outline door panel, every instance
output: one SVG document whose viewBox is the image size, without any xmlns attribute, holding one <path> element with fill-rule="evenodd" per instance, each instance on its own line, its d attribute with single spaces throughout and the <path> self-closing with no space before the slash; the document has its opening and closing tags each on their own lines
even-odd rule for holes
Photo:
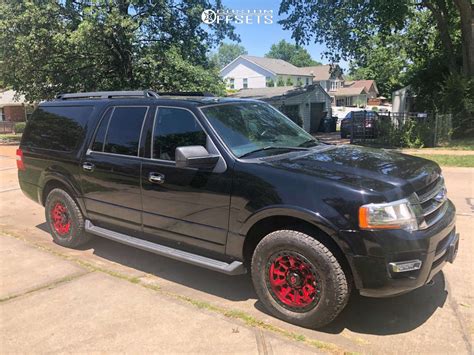
<svg viewBox="0 0 474 355">
<path fill-rule="evenodd" d="M 86 207 L 89 216 L 96 225 L 115 230 L 129 229 L 137 232 L 141 232 L 141 202 L 140 179 L 140 160 L 129 157 L 116 156 L 95 152 L 91 152 L 83 161 L 94 165 L 93 171 L 82 171 L 82 185 Z"/>
<path fill-rule="evenodd" d="M 141 236 L 142 232 L 141 215 L 142 203 L 141 199 L 140 178 L 141 160 L 138 156 L 140 137 L 144 120 L 148 111 L 148 106 L 116 106 L 109 109 L 102 119 L 98 127 L 91 147 L 81 162 L 81 181 L 84 199 L 89 217 L 96 225 L 125 233 L 130 233 L 136 236 Z"/>
<path fill-rule="evenodd" d="M 209 147 L 212 143 L 203 130 L 193 113 L 185 109 L 159 107 L 156 114 L 151 147 L 153 159 L 143 160 L 141 177 L 143 208 L 143 229 L 146 238 L 164 238 L 175 242 L 188 244 L 214 251 L 223 252 L 225 247 L 228 226 L 231 180 L 231 174 L 224 169 L 220 172 L 183 168 L 176 168 L 174 160 L 175 148 L 179 146 L 200 145 L 206 146 L 209 151 L 215 152 L 215 146 Z M 162 181 L 151 182 L 149 178 L 150 173 L 162 176 Z"/>
<path fill-rule="evenodd" d="M 225 173 L 204 172 L 191 169 L 178 169 L 173 164 L 149 162 L 142 163 L 143 219 L 143 225 L 145 234 L 151 234 L 155 233 L 160 236 L 191 244 L 195 244 L 200 240 L 219 245 L 224 245 L 226 240 L 228 223 L 230 195 L 230 180 Z M 164 182 L 160 184 L 152 183 L 147 179 L 151 171 L 164 175 Z M 196 239 L 194 242 L 188 239 Z"/>
</svg>

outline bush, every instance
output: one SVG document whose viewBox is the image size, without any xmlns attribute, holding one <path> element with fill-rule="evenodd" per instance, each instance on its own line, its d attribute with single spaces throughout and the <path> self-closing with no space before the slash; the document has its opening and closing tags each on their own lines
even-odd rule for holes
<svg viewBox="0 0 474 355">
<path fill-rule="evenodd" d="M 16 134 L 23 133 L 26 125 L 26 122 L 19 122 L 14 125 L 14 133 Z"/>
<path fill-rule="evenodd" d="M 393 123 L 390 118 L 382 117 L 377 124 L 377 137 L 374 142 L 376 145 L 386 147 L 400 147 L 417 148 L 430 147 L 434 146 L 434 130 L 435 124 L 433 118 L 407 118 L 397 124 Z"/>
<path fill-rule="evenodd" d="M 275 84 L 274 80 L 270 78 L 270 80 L 269 78 L 266 82 L 266 87 L 274 87 L 275 85 Z"/>
</svg>

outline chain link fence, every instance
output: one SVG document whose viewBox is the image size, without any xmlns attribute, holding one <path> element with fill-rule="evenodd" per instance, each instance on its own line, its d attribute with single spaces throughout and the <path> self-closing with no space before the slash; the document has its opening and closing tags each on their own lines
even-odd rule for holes
<svg viewBox="0 0 474 355">
<path fill-rule="evenodd" d="M 452 131 L 452 114 L 403 113 L 398 113 L 384 112 L 378 113 L 366 111 L 360 111 L 352 113 L 352 122 L 350 128 L 350 137 L 353 144 L 371 145 L 383 147 L 408 147 L 412 148 L 433 147 L 450 142 Z"/>
</svg>

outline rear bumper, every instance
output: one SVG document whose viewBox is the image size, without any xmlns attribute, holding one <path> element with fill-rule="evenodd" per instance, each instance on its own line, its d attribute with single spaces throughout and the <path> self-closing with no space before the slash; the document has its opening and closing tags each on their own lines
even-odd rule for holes
<svg viewBox="0 0 474 355">
<path fill-rule="evenodd" d="M 360 243 L 358 249 L 365 249 L 366 253 L 359 253 L 355 255 L 348 255 L 349 263 L 352 269 L 355 283 L 361 295 L 372 297 L 387 297 L 405 293 L 422 286 L 431 281 L 434 276 L 449 262 L 453 262 L 456 256 L 459 243 L 459 238 L 455 228 L 455 208 L 448 200 L 449 206 L 445 216 L 438 224 L 426 230 L 413 233 L 398 231 L 356 232 Z M 399 272 L 394 272 L 389 263 L 408 261 L 410 260 L 419 260 L 423 263 L 418 270 Z"/>
</svg>

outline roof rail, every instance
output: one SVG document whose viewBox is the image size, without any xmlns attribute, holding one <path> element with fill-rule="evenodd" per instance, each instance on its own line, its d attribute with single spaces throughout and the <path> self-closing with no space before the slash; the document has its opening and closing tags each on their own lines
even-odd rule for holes
<svg viewBox="0 0 474 355">
<path fill-rule="evenodd" d="M 215 97 L 215 95 L 209 92 L 201 92 L 195 91 L 197 92 L 192 91 L 188 92 L 182 91 L 184 92 L 158 92 L 158 95 L 161 96 L 190 96 L 209 97 Z"/>
<path fill-rule="evenodd" d="M 110 98 L 133 97 L 154 98 L 158 98 L 159 96 L 157 93 L 151 90 L 144 90 L 140 91 L 113 91 L 93 92 L 73 93 L 57 94 L 56 99 L 60 100 L 75 99 L 79 99 Z"/>
</svg>

